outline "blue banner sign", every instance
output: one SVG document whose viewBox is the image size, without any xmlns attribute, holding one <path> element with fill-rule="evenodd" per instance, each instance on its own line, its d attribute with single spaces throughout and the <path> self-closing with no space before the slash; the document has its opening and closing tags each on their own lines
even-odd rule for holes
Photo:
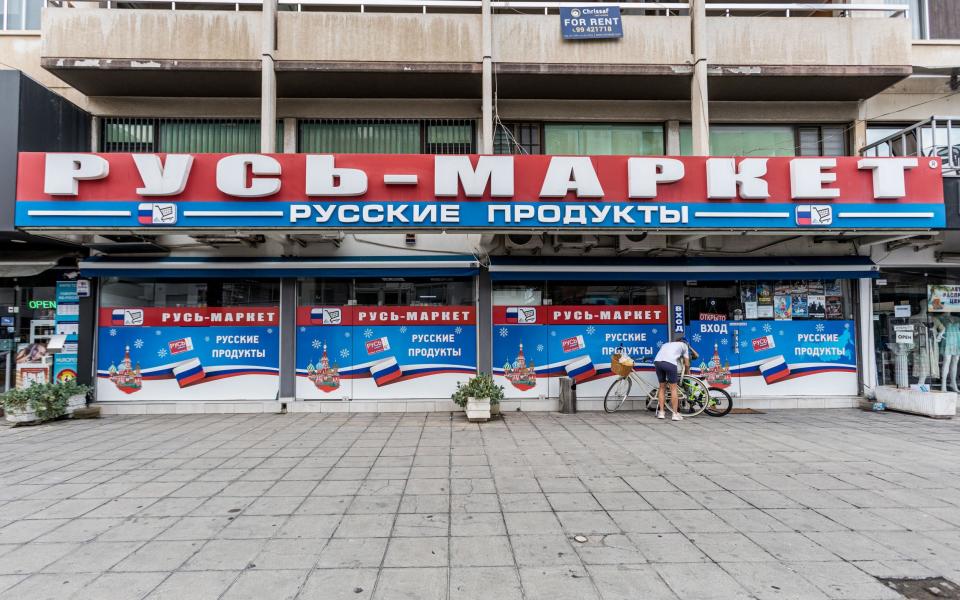
<svg viewBox="0 0 960 600">
<path fill-rule="evenodd" d="M 561 27 L 563 39 L 573 40 L 623 38 L 623 33 L 620 6 L 584 6 L 580 7 L 560 7 Z"/>
</svg>

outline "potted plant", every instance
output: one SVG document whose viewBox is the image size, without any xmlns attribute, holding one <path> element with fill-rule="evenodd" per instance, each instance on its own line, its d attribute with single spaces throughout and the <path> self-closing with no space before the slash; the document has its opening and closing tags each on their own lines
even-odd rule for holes
<svg viewBox="0 0 960 600">
<path fill-rule="evenodd" d="M 504 396 L 502 386 L 496 385 L 491 374 L 480 374 L 470 379 L 466 384 L 458 383 L 456 391 L 452 394 L 452 400 L 458 405 L 465 409 L 468 420 L 473 421 L 485 421 L 490 419 L 491 413 L 498 414 L 499 404 Z M 492 407 L 496 407 L 497 411 L 492 411 Z"/>
<path fill-rule="evenodd" d="M 10 390 L 2 396 L 6 420 L 17 423 L 52 420 L 71 413 L 77 408 L 84 406 L 86 401 L 85 396 L 89 388 L 71 381 L 66 383 L 54 383 L 34 384 L 22 389 Z"/>
</svg>

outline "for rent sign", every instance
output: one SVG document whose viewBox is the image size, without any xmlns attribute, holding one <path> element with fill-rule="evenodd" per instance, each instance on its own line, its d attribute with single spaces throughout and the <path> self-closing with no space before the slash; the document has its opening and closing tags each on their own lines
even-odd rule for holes
<svg viewBox="0 0 960 600">
<path fill-rule="evenodd" d="M 561 27 L 563 39 L 572 40 L 621 38 L 623 35 L 620 6 L 588 6 L 578 7 L 560 7 Z"/>
<path fill-rule="evenodd" d="M 71 230 L 333 229 L 376 230 L 385 228 L 505 231 L 511 229 L 590 230 L 685 229 L 717 230 L 876 229 L 925 229 L 944 226 L 944 203 L 939 158 L 755 158 L 706 157 L 401 155 L 117 154 L 21 153 L 19 158 L 16 224 L 19 228 Z"/>
</svg>

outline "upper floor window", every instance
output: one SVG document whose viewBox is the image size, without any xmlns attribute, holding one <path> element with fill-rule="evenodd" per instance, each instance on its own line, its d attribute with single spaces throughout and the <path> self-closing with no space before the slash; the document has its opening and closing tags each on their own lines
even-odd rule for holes
<svg viewBox="0 0 960 600">
<path fill-rule="evenodd" d="M 168 118 L 118 118 L 104 118 L 102 125 L 100 150 L 104 152 L 149 152 L 172 153 L 206 152 L 211 153 L 235 153 L 258 152 L 260 148 L 260 123 L 258 119 L 190 119 Z M 281 150 L 283 146 L 282 124 L 278 122 L 276 147 Z"/>
<path fill-rule="evenodd" d="M 499 123 L 496 129 L 494 141 L 494 154 L 529 154 L 534 155 L 543 153 L 542 134 L 542 123 Z"/>
<path fill-rule="evenodd" d="M 545 123 L 544 132 L 546 154 L 555 155 L 664 155 L 664 134 L 662 125 L 656 124 L 567 124 Z"/>
<path fill-rule="evenodd" d="M 439 154 L 467 154 L 476 152 L 475 121 L 458 119 L 412 120 L 398 119 L 305 119 L 299 121 L 298 151 L 306 153 Z"/>
<path fill-rule="evenodd" d="M 710 129 L 710 154 L 715 156 L 846 156 L 845 129 L 842 125 L 815 126 L 771 125 L 712 125 Z M 680 134 L 680 143 L 681 155 L 692 155 L 692 133 L 690 125 L 681 125 Z"/>
<path fill-rule="evenodd" d="M 909 4 L 909 15 L 912 23 L 913 37 L 919 39 L 941 40 L 946 39 L 960 39 L 960 3 L 955 0 L 884 0 L 888 4 Z"/>
<path fill-rule="evenodd" d="M 38 31 L 40 27 L 40 20 L 41 10 L 44 4 L 44 0 L 0 0 L 0 31 Z"/>
</svg>

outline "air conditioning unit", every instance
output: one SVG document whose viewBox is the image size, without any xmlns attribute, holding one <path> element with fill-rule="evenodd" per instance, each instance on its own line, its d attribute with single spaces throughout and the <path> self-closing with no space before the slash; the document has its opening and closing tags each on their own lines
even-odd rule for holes
<svg viewBox="0 0 960 600">
<path fill-rule="evenodd" d="M 641 233 L 637 234 L 622 234 L 618 236 L 618 251 L 625 252 L 641 250 L 647 250 L 653 247 L 646 233 Z"/>
<path fill-rule="evenodd" d="M 542 249 L 543 244 L 543 240 L 540 235 L 524 234 L 505 234 L 505 246 L 507 251 L 530 251 Z"/>
<path fill-rule="evenodd" d="M 553 235 L 552 238 L 553 245 L 556 250 L 563 249 L 571 249 L 588 250 L 598 245 L 598 237 L 593 235 Z"/>
</svg>

